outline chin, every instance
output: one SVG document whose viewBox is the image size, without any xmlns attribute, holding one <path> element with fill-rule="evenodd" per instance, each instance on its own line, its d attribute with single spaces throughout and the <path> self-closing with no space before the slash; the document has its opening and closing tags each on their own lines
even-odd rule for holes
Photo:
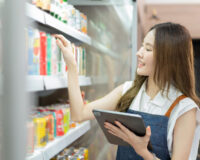
<svg viewBox="0 0 200 160">
<path fill-rule="evenodd" d="M 149 76 L 149 75 L 145 73 L 145 72 L 140 70 L 140 69 L 137 68 L 137 74 L 141 76 Z"/>
</svg>

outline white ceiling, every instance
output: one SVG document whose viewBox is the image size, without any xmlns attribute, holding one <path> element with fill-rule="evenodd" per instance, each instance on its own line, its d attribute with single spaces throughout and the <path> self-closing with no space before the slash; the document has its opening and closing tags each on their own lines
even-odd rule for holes
<svg viewBox="0 0 200 160">
<path fill-rule="evenodd" d="M 147 4 L 198 4 L 196 3 L 200 4 L 200 0 L 145 0 Z"/>
</svg>

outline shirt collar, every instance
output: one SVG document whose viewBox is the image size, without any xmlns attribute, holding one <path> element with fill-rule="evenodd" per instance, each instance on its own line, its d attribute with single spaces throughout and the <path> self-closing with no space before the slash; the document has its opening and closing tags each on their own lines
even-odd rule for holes
<svg viewBox="0 0 200 160">
<path fill-rule="evenodd" d="M 167 88 L 166 86 L 163 93 L 163 95 L 161 91 L 158 92 L 156 96 L 155 96 L 153 100 L 151 100 L 151 103 L 154 104 L 159 107 L 163 107 L 166 103 L 167 105 L 167 102 L 172 102 L 170 103 L 174 102 L 174 100 L 182 93 L 178 92 L 178 90 L 172 85 L 170 85 L 169 91 L 168 93 L 168 97 L 167 94 Z M 140 96 L 139 97 L 143 96 L 141 95 L 146 92 L 146 85 L 147 81 L 145 81 L 142 86 L 139 92 Z"/>
</svg>

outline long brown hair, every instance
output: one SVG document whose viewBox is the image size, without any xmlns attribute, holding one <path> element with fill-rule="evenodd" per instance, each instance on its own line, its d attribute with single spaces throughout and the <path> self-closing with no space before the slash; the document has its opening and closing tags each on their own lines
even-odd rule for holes
<svg viewBox="0 0 200 160">
<path fill-rule="evenodd" d="M 186 96 L 191 98 L 196 102 L 199 107 L 200 105 L 200 101 L 195 92 L 195 81 L 194 70 L 193 49 L 192 40 L 188 30 L 183 26 L 179 24 L 169 22 L 167 23 L 162 23 L 154 26 L 149 30 L 155 30 L 155 35 L 154 48 L 153 52 L 155 60 L 155 65 L 154 80 L 162 92 L 162 94 L 166 86 L 168 91 L 171 84 L 173 85 Z M 147 79 L 147 76 L 141 76 L 136 74 L 136 77 L 131 88 L 122 96 L 117 105 L 117 111 L 126 111 L 137 94 L 145 80 Z"/>
</svg>

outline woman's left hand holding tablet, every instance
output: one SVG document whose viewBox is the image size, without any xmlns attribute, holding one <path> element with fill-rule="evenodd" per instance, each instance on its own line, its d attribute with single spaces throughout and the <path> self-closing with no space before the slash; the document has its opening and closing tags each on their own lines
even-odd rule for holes
<svg viewBox="0 0 200 160">
<path fill-rule="evenodd" d="M 106 122 L 104 124 L 105 128 L 108 129 L 108 132 L 120 138 L 124 141 L 128 143 L 133 147 L 137 154 L 144 158 L 144 160 L 149 159 L 153 159 L 153 155 L 148 151 L 147 147 L 150 139 L 151 134 L 151 130 L 149 125 L 146 129 L 146 135 L 144 137 L 140 137 L 136 135 L 127 128 L 120 123 L 121 122 L 115 121 L 115 123 L 118 127 L 115 126 L 110 123 Z"/>
</svg>

